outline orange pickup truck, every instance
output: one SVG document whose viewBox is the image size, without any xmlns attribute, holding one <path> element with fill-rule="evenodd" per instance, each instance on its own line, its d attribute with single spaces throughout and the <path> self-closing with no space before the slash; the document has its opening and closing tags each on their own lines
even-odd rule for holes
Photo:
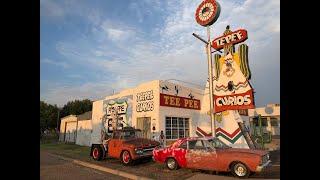
<svg viewBox="0 0 320 180">
<path fill-rule="evenodd" d="M 153 154 L 152 153 L 155 147 L 159 146 L 161 144 L 158 142 L 150 139 L 142 138 L 141 130 L 132 128 L 125 128 L 121 130 L 114 131 L 111 137 L 103 142 L 102 144 L 92 145 L 91 148 L 90 156 L 92 156 L 94 160 L 101 160 L 106 157 L 110 157 L 120 159 L 123 165 L 130 165 L 134 161 L 138 159 L 145 158 L 151 158 Z"/>
</svg>

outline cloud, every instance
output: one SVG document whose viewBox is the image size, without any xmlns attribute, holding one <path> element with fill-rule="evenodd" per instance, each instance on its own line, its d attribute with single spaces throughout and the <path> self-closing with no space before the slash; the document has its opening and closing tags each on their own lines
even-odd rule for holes
<svg viewBox="0 0 320 180">
<path fill-rule="evenodd" d="M 58 5 L 60 4 L 52 0 L 41 0 L 40 3 L 40 12 L 41 16 L 56 18 L 60 18 L 64 16 L 65 14 L 65 12 L 62 6 Z"/>
<path fill-rule="evenodd" d="M 109 21 L 105 21 L 101 24 L 100 28 L 106 32 L 107 34 L 108 39 L 109 39 L 115 42 L 116 43 L 121 43 L 126 40 L 135 36 L 137 29 L 128 26 L 120 23 L 117 23 Z M 120 41 L 122 42 L 117 42 Z"/>
<path fill-rule="evenodd" d="M 77 99 L 90 99 L 95 100 L 98 98 L 102 98 L 108 94 L 112 92 L 110 89 L 108 84 L 99 82 L 101 83 L 86 83 L 79 85 L 72 85 L 50 82 L 42 81 L 41 84 L 41 89 L 43 93 L 41 93 L 40 99 L 50 103 L 52 104 L 56 104 L 61 107 L 62 106 L 67 102 L 70 101 Z"/>
<path fill-rule="evenodd" d="M 138 85 L 140 83 L 156 79 L 178 79 L 199 84 L 205 85 L 207 77 L 207 61 L 204 49 L 204 44 L 192 36 L 193 32 L 205 38 L 206 34 L 206 29 L 197 24 L 194 18 L 194 11 L 201 1 L 156 1 L 155 8 L 165 5 L 166 16 L 162 17 L 161 26 L 155 26 L 149 34 L 139 28 L 113 21 L 107 18 L 102 18 L 101 14 L 92 15 L 87 19 L 92 22 L 92 30 L 88 37 L 72 40 L 66 40 L 58 42 L 56 47 L 57 51 L 71 63 L 79 64 L 88 67 L 88 71 L 97 74 L 96 81 L 84 82 L 80 85 L 68 85 L 58 84 L 41 95 L 47 99 L 62 104 L 77 97 L 84 97 L 101 98 L 107 95 L 114 89 L 117 91 Z M 279 67 L 280 61 L 279 54 L 280 6 L 277 0 L 265 0 L 258 1 L 248 0 L 240 2 L 226 0 L 219 2 L 222 8 L 219 19 L 211 28 L 211 34 L 212 38 L 220 36 L 225 29 L 226 25 L 231 25 L 231 29 L 243 28 L 247 29 L 249 38 L 246 42 L 249 47 L 249 61 L 253 76 L 252 84 L 256 90 L 257 105 L 261 106 L 271 101 L 279 101 Z M 140 1 L 133 6 L 141 6 Z M 265 87 L 267 83 L 269 87 L 268 92 Z M 155 39 L 149 37 L 157 37 Z"/>
<path fill-rule="evenodd" d="M 120 40 L 124 40 L 128 37 L 128 33 L 125 33 L 127 32 L 119 29 L 115 29 L 109 28 L 110 29 L 106 29 L 106 31 L 108 34 L 109 39 L 113 40 L 114 41 Z"/>
<path fill-rule="evenodd" d="M 63 68 L 69 68 L 70 67 L 69 64 L 68 64 L 65 62 L 60 62 L 56 61 L 46 58 L 44 59 L 43 60 L 42 58 L 41 63 L 49 64 L 62 67 Z"/>
</svg>

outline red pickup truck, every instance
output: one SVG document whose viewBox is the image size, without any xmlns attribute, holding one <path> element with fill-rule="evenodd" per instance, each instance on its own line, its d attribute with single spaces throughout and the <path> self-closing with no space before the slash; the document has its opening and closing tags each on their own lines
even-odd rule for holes
<svg viewBox="0 0 320 180">
<path fill-rule="evenodd" d="M 244 149 L 231 148 L 225 144 L 217 138 L 209 137 L 195 137 L 191 138 L 183 138 L 179 139 L 175 142 L 169 147 L 165 148 L 158 148 L 154 149 L 153 153 L 153 157 L 156 162 L 165 163 L 168 169 L 173 170 L 177 169 L 178 167 L 182 167 L 206 170 L 230 172 L 231 171 L 234 176 L 239 177 L 248 177 L 250 174 L 250 172 L 260 172 L 265 168 L 270 165 L 269 154 L 267 151 L 260 150 Z"/>
<path fill-rule="evenodd" d="M 110 157 L 120 159 L 124 165 L 130 165 L 134 161 L 138 159 L 152 157 L 152 153 L 155 147 L 159 146 L 161 144 L 158 142 L 150 139 L 142 138 L 141 130 L 137 129 L 130 128 L 126 128 L 126 129 L 114 131 L 112 135 L 109 139 L 105 141 L 101 144 L 93 144 L 91 148 L 90 156 L 92 156 L 94 160 L 101 160 L 106 157 Z"/>
</svg>

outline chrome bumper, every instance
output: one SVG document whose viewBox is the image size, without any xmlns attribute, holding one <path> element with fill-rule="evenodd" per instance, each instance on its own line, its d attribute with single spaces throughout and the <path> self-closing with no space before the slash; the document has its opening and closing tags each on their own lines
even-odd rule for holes
<svg viewBox="0 0 320 180">
<path fill-rule="evenodd" d="M 260 172 L 264 169 L 269 166 L 271 166 L 271 160 L 268 160 L 267 162 L 262 165 L 257 166 L 256 171 L 256 172 Z"/>
</svg>

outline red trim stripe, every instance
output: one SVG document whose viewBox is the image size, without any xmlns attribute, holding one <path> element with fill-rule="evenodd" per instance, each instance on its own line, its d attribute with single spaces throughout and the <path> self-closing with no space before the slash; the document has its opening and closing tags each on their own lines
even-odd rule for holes
<svg viewBox="0 0 320 180">
<path fill-rule="evenodd" d="M 211 136 L 211 134 L 212 133 L 208 134 L 198 127 L 197 126 L 197 131 L 198 131 L 205 136 Z"/>
<path fill-rule="evenodd" d="M 230 138 L 233 138 L 241 131 L 240 128 L 236 129 L 232 134 L 230 134 L 221 128 L 220 127 L 216 129 L 216 133 L 221 132 L 226 135 Z"/>
<path fill-rule="evenodd" d="M 241 131 L 240 128 L 237 129 L 231 134 L 227 132 L 221 128 L 220 127 L 216 129 L 216 133 L 220 132 L 221 133 L 225 134 L 227 136 L 232 139 L 233 138 Z M 202 130 L 201 128 L 197 127 L 197 131 L 199 131 L 202 135 L 207 136 L 211 136 L 211 133 L 209 133 L 209 134 Z"/>
</svg>

